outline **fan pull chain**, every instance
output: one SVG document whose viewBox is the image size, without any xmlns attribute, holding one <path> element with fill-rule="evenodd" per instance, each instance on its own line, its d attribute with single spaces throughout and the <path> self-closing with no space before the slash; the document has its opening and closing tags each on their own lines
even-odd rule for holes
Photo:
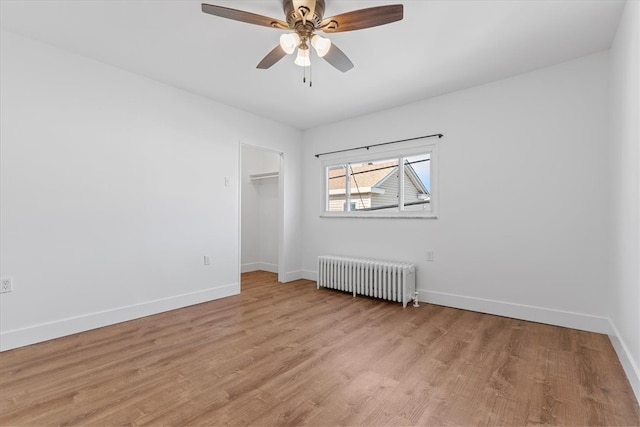
<svg viewBox="0 0 640 427">
<path fill-rule="evenodd" d="M 309 87 L 312 87 L 312 73 L 311 68 L 312 70 L 311 62 L 310 60 L 309 65 Z M 306 77 L 306 71 L 307 67 L 302 67 L 303 69 L 303 84 L 305 84 L 307 80 Z"/>
<path fill-rule="evenodd" d="M 311 89 L 312 85 L 312 64 L 310 59 L 309 72 L 309 86 Z"/>
</svg>

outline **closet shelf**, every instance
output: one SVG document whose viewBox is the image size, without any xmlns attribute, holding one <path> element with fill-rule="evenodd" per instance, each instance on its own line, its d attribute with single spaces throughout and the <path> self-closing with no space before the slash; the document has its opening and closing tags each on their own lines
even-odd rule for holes
<svg viewBox="0 0 640 427">
<path fill-rule="evenodd" d="M 250 181 L 254 181 L 273 178 L 278 178 L 279 176 L 279 172 L 275 171 L 277 172 L 272 172 L 257 174 L 253 174 L 249 175 Z"/>
</svg>

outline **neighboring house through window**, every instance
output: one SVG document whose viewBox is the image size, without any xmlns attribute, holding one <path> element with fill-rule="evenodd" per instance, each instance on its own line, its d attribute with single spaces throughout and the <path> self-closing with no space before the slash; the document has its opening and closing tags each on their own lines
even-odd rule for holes
<svg viewBox="0 0 640 427">
<path fill-rule="evenodd" d="M 325 204 L 323 216 L 380 216 L 436 217 L 434 191 L 436 177 L 436 144 L 423 145 L 422 147 L 406 150 L 366 155 L 348 159 L 330 160 L 323 162 L 323 170 L 325 177 Z"/>
</svg>

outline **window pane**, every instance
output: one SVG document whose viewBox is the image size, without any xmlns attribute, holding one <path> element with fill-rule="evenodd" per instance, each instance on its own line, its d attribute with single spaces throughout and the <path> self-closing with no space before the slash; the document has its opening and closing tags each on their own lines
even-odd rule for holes
<svg viewBox="0 0 640 427">
<path fill-rule="evenodd" d="M 388 159 L 379 161 L 349 164 L 349 169 L 351 193 L 351 204 L 352 210 L 361 211 L 398 211 L 398 159 Z"/>
<path fill-rule="evenodd" d="M 430 185 L 430 169 L 431 163 L 430 154 L 426 154 L 404 158 L 405 177 L 404 184 L 404 211 L 430 211 L 430 200 L 431 196 Z"/>
<path fill-rule="evenodd" d="M 346 167 L 342 165 L 327 168 L 327 178 L 328 182 L 326 187 L 329 191 L 326 210 L 332 212 L 340 212 L 346 210 L 345 207 Z"/>
<path fill-rule="evenodd" d="M 358 161 L 349 162 L 348 158 L 337 159 L 323 162 L 324 182 L 326 188 L 324 210 L 327 218 L 332 216 L 358 218 L 364 217 L 423 218 L 437 218 L 437 185 L 436 174 L 438 163 L 437 144 L 421 144 L 410 148 L 388 151 L 383 154 L 383 159 L 377 157 L 380 153 L 364 153 L 350 159 Z M 434 172 L 432 181 L 432 169 Z"/>
</svg>

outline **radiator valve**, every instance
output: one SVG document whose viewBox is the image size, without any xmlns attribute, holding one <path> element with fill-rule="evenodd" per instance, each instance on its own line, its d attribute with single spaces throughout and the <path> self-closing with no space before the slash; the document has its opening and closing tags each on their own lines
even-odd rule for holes
<svg viewBox="0 0 640 427">
<path fill-rule="evenodd" d="M 418 302 L 418 291 L 415 291 L 414 294 L 413 303 L 413 307 L 418 307 L 420 306 Z"/>
</svg>

